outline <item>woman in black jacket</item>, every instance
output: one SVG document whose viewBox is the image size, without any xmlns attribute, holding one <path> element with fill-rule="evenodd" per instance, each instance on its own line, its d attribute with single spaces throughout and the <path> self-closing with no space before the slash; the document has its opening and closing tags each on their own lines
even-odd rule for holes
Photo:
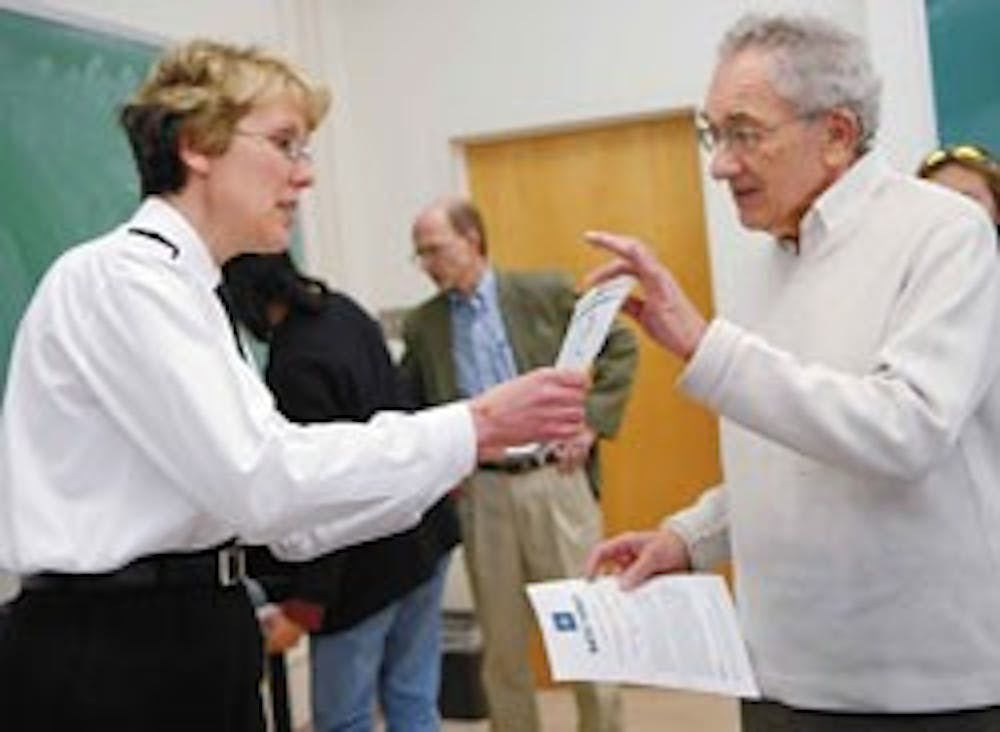
<svg viewBox="0 0 1000 732">
<path fill-rule="evenodd" d="M 437 704 L 440 674 L 441 597 L 450 551 L 459 539 L 456 517 L 447 497 L 432 508 L 415 528 L 400 534 L 340 550 L 307 563 L 278 563 L 261 547 L 252 560 L 272 600 L 278 600 L 284 617 L 272 625 L 311 633 L 311 661 L 314 728 L 319 732 L 372 729 L 376 702 L 381 706 L 389 731 L 438 730 Z M 273 393 L 279 410 L 290 420 L 301 423 L 342 420 L 365 421 L 378 411 L 411 407 L 387 349 L 379 325 L 346 295 L 330 291 L 321 281 L 300 274 L 287 254 L 275 255 L 247 255 L 231 261 L 224 270 L 227 294 L 235 316 L 259 339 L 270 345 L 264 379 Z"/>
</svg>

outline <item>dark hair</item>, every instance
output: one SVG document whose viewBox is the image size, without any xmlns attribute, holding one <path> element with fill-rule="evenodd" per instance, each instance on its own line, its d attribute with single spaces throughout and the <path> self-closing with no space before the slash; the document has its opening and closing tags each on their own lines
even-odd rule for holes
<svg viewBox="0 0 1000 732">
<path fill-rule="evenodd" d="M 455 231 L 464 237 L 468 238 L 470 234 L 474 234 L 480 245 L 480 253 L 485 257 L 487 253 L 487 238 L 481 214 L 476 206 L 468 199 L 460 198 L 449 202 L 446 206 L 445 210 L 450 224 Z"/>
<path fill-rule="evenodd" d="M 268 318 L 267 307 L 276 303 L 301 312 L 316 313 L 322 309 L 324 300 L 329 291 L 328 287 L 320 280 L 308 277 L 299 272 L 288 253 L 270 255 L 245 254 L 232 258 L 223 267 L 223 278 L 233 316 L 245 325 L 258 340 L 269 342 L 273 331 L 273 325 Z"/>
<path fill-rule="evenodd" d="M 120 112 L 119 120 L 127 135 L 139 174 L 142 197 L 179 191 L 186 182 L 187 172 L 179 157 L 178 141 L 181 119 L 180 115 L 163 107 L 148 105 L 125 105 Z"/>
</svg>

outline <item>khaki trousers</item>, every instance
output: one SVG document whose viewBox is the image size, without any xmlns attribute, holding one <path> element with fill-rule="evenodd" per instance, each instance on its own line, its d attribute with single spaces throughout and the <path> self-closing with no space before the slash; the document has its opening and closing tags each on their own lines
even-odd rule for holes
<svg viewBox="0 0 1000 732">
<path fill-rule="evenodd" d="M 526 583 L 582 575 L 588 551 L 601 539 L 601 517 L 583 469 L 563 475 L 553 466 L 547 466 L 518 474 L 479 470 L 465 482 L 457 504 L 462 528 L 465 557 L 478 618 L 483 632 L 483 681 L 490 709 L 492 729 L 502 732 L 537 732 L 540 728 L 535 692 L 536 688 L 529 657 L 529 643 L 534 620 L 524 588 Z M 614 686 L 574 683 L 579 729 L 584 732 L 611 732 L 621 729 L 621 699 Z"/>
</svg>

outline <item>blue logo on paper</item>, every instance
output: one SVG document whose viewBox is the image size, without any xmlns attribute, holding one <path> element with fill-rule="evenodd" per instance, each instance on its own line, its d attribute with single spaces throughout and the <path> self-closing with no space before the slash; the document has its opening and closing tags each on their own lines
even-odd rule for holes
<svg viewBox="0 0 1000 732">
<path fill-rule="evenodd" d="M 577 627 L 576 619 L 572 612 L 554 612 L 552 617 L 556 630 L 565 632 L 574 631 L 578 628 Z"/>
</svg>

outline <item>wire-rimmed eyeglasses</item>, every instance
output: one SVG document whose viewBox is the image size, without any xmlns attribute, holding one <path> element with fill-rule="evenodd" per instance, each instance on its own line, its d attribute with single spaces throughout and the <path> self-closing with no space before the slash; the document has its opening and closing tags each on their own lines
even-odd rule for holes
<svg viewBox="0 0 1000 732">
<path fill-rule="evenodd" d="M 312 162 L 312 153 L 307 141 L 291 135 L 276 134 L 237 129 L 233 132 L 235 134 L 262 140 L 268 143 L 285 157 L 290 163 Z"/>
<path fill-rule="evenodd" d="M 724 148 L 735 155 L 744 155 L 753 153 L 765 138 L 771 136 L 783 127 L 795 122 L 814 119 L 817 114 L 812 112 L 795 115 L 770 126 L 750 119 L 734 121 L 716 127 L 702 112 L 696 116 L 695 125 L 699 141 L 706 153 L 712 154 Z"/>
</svg>

